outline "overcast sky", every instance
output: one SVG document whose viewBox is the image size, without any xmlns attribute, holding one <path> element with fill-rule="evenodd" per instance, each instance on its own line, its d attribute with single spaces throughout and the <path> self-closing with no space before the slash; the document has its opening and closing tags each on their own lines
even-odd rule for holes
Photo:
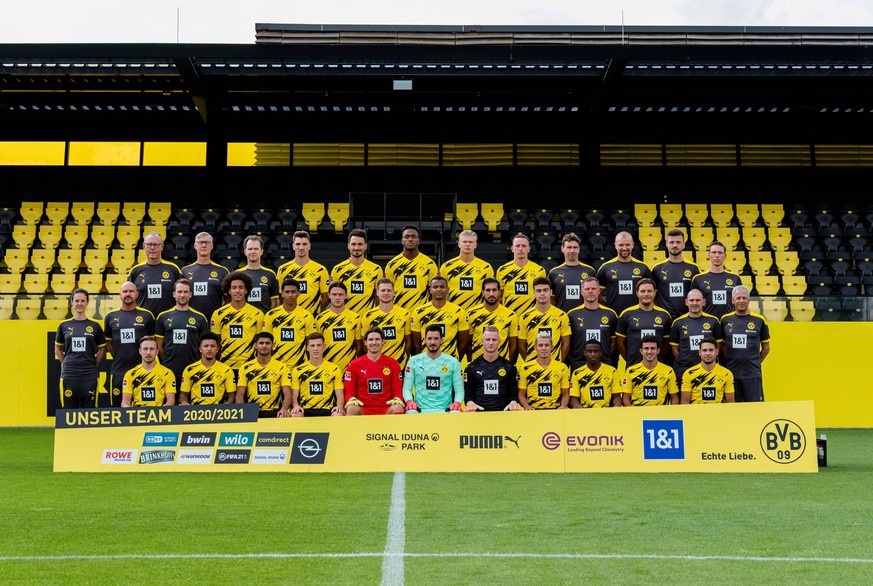
<svg viewBox="0 0 873 586">
<path fill-rule="evenodd" d="M 123 0 L 0 0 L 0 43 L 49 43 L 126 42 L 175 43 L 177 39 L 177 8 L 180 12 L 178 40 L 184 43 L 254 43 L 255 23 L 347 24 L 548 25 L 620 25 L 624 10 L 624 25 L 855 26 L 873 26 L 873 0 L 449 0 L 304 0 L 150 0 L 144 3 Z"/>
</svg>

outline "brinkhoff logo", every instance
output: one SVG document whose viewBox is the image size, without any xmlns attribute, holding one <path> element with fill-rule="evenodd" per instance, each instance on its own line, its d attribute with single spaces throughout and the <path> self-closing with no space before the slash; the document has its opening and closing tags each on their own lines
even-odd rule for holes
<svg viewBox="0 0 873 586">
<path fill-rule="evenodd" d="M 173 463 L 175 458 L 176 450 L 145 450 L 140 453 L 139 464 L 162 464 Z"/>
<path fill-rule="evenodd" d="M 514 438 L 507 435 L 461 435 L 459 438 L 459 449 L 502 449 L 507 448 L 510 443 L 514 445 L 516 449 L 520 449 L 519 441 L 522 436 Z"/>
</svg>

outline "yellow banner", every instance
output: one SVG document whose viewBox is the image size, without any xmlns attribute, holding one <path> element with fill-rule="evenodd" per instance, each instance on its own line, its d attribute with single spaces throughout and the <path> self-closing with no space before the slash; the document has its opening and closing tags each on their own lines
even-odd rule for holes
<svg viewBox="0 0 873 586">
<path fill-rule="evenodd" d="M 183 472 L 208 471 L 361 472 L 407 471 L 412 472 L 818 472 L 813 403 L 809 401 L 548 411 L 256 420 L 256 405 L 59 411 L 56 418 L 54 470 L 88 472 Z"/>
</svg>

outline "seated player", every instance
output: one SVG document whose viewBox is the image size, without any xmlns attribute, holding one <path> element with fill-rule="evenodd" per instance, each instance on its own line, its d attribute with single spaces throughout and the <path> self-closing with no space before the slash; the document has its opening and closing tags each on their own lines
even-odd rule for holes
<svg viewBox="0 0 873 586">
<path fill-rule="evenodd" d="M 351 361 L 344 374 L 344 383 L 346 400 L 345 409 L 346 415 L 403 414 L 401 370 L 396 360 L 381 353 L 384 342 L 384 335 L 380 328 L 376 327 L 368 330 L 365 334 L 364 342 L 366 354 Z"/>
<path fill-rule="evenodd" d="M 483 411 L 519 410 L 518 397 L 518 374 L 516 366 L 500 354 L 501 341 L 499 329 L 494 325 L 486 325 L 481 335 L 482 354 L 470 363 L 464 371 L 465 403 L 465 413 L 473 413 Z"/>
<path fill-rule="evenodd" d="M 680 398 L 682 404 L 716 404 L 724 402 L 731 403 L 735 402 L 734 389 L 734 376 L 727 368 L 716 363 L 716 358 L 718 354 L 718 342 L 713 338 L 706 337 L 699 344 L 698 351 L 702 362 L 687 369 L 683 375 Z"/>
<path fill-rule="evenodd" d="M 424 343 L 427 351 L 410 358 L 405 370 L 403 382 L 403 395 L 406 413 L 429 413 L 460 412 L 461 402 L 464 398 L 464 386 L 460 362 L 456 358 L 440 351 L 443 340 L 441 325 L 431 324 L 425 328 Z"/>
<path fill-rule="evenodd" d="M 143 336 L 139 342 L 139 352 L 142 360 L 140 365 L 135 366 L 125 374 L 122 385 L 122 398 L 121 407 L 156 407 L 164 405 L 170 406 L 175 405 L 176 392 L 175 381 L 175 375 L 166 367 L 157 362 L 158 345 L 155 336 Z"/>
<path fill-rule="evenodd" d="M 642 361 L 627 368 L 625 375 L 621 383 L 622 399 L 623 406 L 642 406 L 665 405 L 669 396 L 670 403 L 679 404 L 679 397 L 675 374 L 672 368 L 658 361 L 658 356 L 660 351 L 658 338 L 653 335 L 644 335 L 640 342 L 640 350 L 642 357 Z"/>
<path fill-rule="evenodd" d="M 207 332 L 201 337 L 199 347 L 201 359 L 185 368 L 182 375 L 180 405 L 211 405 L 234 401 L 236 390 L 236 385 L 233 371 L 225 364 L 216 359 L 220 351 L 220 339 L 218 335 L 212 332 Z"/>
<path fill-rule="evenodd" d="M 619 378 L 615 368 L 601 362 L 602 352 L 602 345 L 599 340 L 592 338 L 584 343 L 583 354 L 586 362 L 571 374 L 570 403 L 570 408 L 594 408 L 609 407 L 610 405 L 621 406 L 621 390 L 619 384 Z"/>
<path fill-rule="evenodd" d="M 535 343 L 536 357 L 524 363 L 521 368 L 519 380 L 518 392 L 519 402 L 525 410 L 556 409 L 567 409 L 569 401 L 569 369 L 564 363 L 552 358 L 552 333 L 543 331 L 537 335 Z"/>
<path fill-rule="evenodd" d="M 307 358 L 303 363 L 292 370 L 291 380 L 292 406 L 290 413 L 292 417 L 315 416 L 344 416 L 344 398 L 343 371 L 336 365 L 324 359 L 324 336 L 316 332 L 307 336 L 305 341 Z"/>
<path fill-rule="evenodd" d="M 273 357 L 273 336 L 268 332 L 259 332 L 254 336 L 255 358 L 243 364 L 239 372 L 235 402 L 240 403 L 248 402 L 259 404 L 259 418 L 287 417 L 291 402 L 290 371 L 287 365 Z"/>
</svg>

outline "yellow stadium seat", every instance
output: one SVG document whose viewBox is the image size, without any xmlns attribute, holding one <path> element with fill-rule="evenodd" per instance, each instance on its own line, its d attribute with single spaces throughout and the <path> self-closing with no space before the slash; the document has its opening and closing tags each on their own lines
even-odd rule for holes
<svg viewBox="0 0 873 586">
<path fill-rule="evenodd" d="M 666 232 L 667 231 L 678 226 L 682 218 L 683 212 L 681 204 L 661 204 L 659 210 L 659 214 Z"/>
<path fill-rule="evenodd" d="M 783 204 L 762 204 L 761 209 L 761 214 L 765 224 L 770 228 L 779 227 L 785 215 Z"/>
<path fill-rule="evenodd" d="M 128 225 L 137 226 L 142 225 L 146 211 L 146 204 L 143 202 L 124 202 L 122 209 L 122 214 L 125 221 Z"/>
<path fill-rule="evenodd" d="M 71 249 L 83 249 L 89 233 L 87 224 L 82 224 L 80 225 L 66 225 L 64 233 L 64 238 Z"/>
<path fill-rule="evenodd" d="M 788 308 L 786 303 L 784 300 L 765 297 L 761 299 L 762 305 L 762 312 L 765 318 L 769 322 L 780 322 L 784 321 L 788 314 Z"/>
<path fill-rule="evenodd" d="M 84 262 L 87 269 L 92 272 L 98 271 L 101 272 L 105 269 L 107 262 L 108 264 L 109 253 L 108 249 L 85 249 L 84 254 Z"/>
<path fill-rule="evenodd" d="M 16 305 L 15 312 L 20 320 L 37 320 L 41 310 L 41 297 L 19 297 Z"/>
<path fill-rule="evenodd" d="M 31 258 L 31 263 L 35 270 L 40 273 L 49 273 L 51 270 L 55 262 L 55 249 L 36 249 L 32 251 Z"/>
<path fill-rule="evenodd" d="M 14 309 L 15 295 L 0 295 L 0 320 L 7 320 L 11 318 L 13 314 Z"/>
<path fill-rule="evenodd" d="M 766 276 L 763 275 L 755 277 L 755 288 L 758 295 L 777 295 L 780 288 L 780 281 L 778 276 Z"/>
<path fill-rule="evenodd" d="M 734 214 L 732 205 L 728 204 L 710 204 L 710 214 L 714 225 L 720 228 L 729 226 L 733 218 Z"/>
<path fill-rule="evenodd" d="M 504 216 L 504 208 L 502 203 L 483 203 L 481 206 L 481 214 L 489 232 L 496 232 Z"/>
<path fill-rule="evenodd" d="M 93 273 L 89 274 L 81 274 L 79 277 L 77 286 L 84 289 L 90 293 L 88 294 L 95 295 L 100 293 L 103 287 L 103 276 L 99 273 Z"/>
<path fill-rule="evenodd" d="M 91 232 L 91 240 L 97 248 L 106 249 L 110 248 L 115 237 L 115 226 L 111 225 L 93 225 Z"/>
<path fill-rule="evenodd" d="M 478 205 L 475 203 L 467 203 L 457 202 L 455 210 L 455 218 L 463 229 L 472 229 L 472 227 L 479 215 Z"/>
<path fill-rule="evenodd" d="M 60 225 L 64 224 L 69 213 L 70 204 L 67 202 L 47 202 L 45 208 L 45 214 L 48 219 L 50 224 L 55 225 Z"/>
<path fill-rule="evenodd" d="M 640 244 L 644 251 L 649 251 L 649 252 L 657 250 L 662 240 L 662 229 L 657 227 L 648 227 L 646 228 L 640 227 L 638 236 Z"/>
<path fill-rule="evenodd" d="M 742 238 L 749 252 L 761 251 L 767 240 L 764 228 L 758 227 L 744 227 L 742 231 Z"/>
<path fill-rule="evenodd" d="M 749 253 L 748 260 L 750 266 L 753 272 L 757 275 L 763 276 L 767 274 L 772 266 L 773 260 L 772 253 L 768 252 L 757 252 Z"/>
<path fill-rule="evenodd" d="M 640 228 L 652 226 L 657 218 L 658 213 L 656 204 L 634 204 L 634 215 L 638 225 Z"/>
<path fill-rule="evenodd" d="M 60 294 L 62 295 L 70 293 L 75 288 L 76 282 L 76 277 L 74 273 L 57 273 L 50 275 L 50 279 L 49 288 L 56 294 Z"/>
<path fill-rule="evenodd" d="M 342 203 L 328 203 L 327 213 L 330 220 L 333 223 L 335 232 L 341 233 L 349 221 L 350 211 L 350 206 L 348 202 Z"/>
<path fill-rule="evenodd" d="M 698 228 L 703 226 L 709 216 L 709 211 L 706 204 L 685 204 L 685 216 L 689 225 L 693 228 Z"/>
<path fill-rule="evenodd" d="M 792 238 L 790 229 L 786 227 L 768 227 L 768 239 L 771 246 L 775 251 L 783 251 L 787 250 L 791 243 Z"/>
<path fill-rule="evenodd" d="M 110 262 L 117 272 L 118 271 L 124 273 L 125 275 L 129 274 L 130 269 L 136 264 L 136 249 L 113 249 L 111 252 Z"/>
<path fill-rule="evenodd" d="M 117 230 L 116 237 L 121 248 L 132 249 L 136 249 L 142 234 L 141 226 L 137 225 L 118 225 Z"/>
<path fill-rule="evenodd" d="M 648 265 L 650 269 L 657 264 L 665 260 L 665 256 L 664 251 L 658 250 L 644 250 L 643 257 L 643 262 Z"/>
<path fill-rule="evenodd" d="M 63 234 L 63 226 L 59 225 L 40 225 L 38 231 L 37 237 L 44 248 L 54 249 L 58 247 Z"/>
<path fill-rule="evenodd" d="M 301 214 L 307 224 L 309 231 L 316 232 L 325 215 L 325 207 L 324 203 L 320 203 L 312 202 L 308 203 L 304 202 L 302 206 Z"/>
<path fill-rule="evenodd" d="M 739 230 L 737 228 L 724 226 L 720 226 L 717 230 L 716 239 L 724 244 L 728 252 L 735 250 L 740 240 Z"/>
<path fill-rule="evenodd" d="M 4 262 L 11 273 L 21 273 L 25 268 L 29 261 L 29 250 L 20 248 L 16 249 L 7 249 L 4 258 Z"/>
<path fill-rule="evenodd" d="M 7 295 L 13 295 L 18 293 L 21 287 L 21 283 L 22 275 L 17 272 L 9 274 L 0 274 L 0 294 Z"/>
<path fill-rule="evenodd" d="M 801 275 L 784 275 L 782 278 L 782 286 L 786 295 L 793 295 L 800 296 L 806 294 L 807 286 L 806 278 Z"/>
<path fill-rule="evenodd" d="M 799 322 L 805 322 L 812 321 L 815 315 L 815 306 L 813 301 L 799 298 L 791 298 L 789 301 L 790 313 L 793 320 Z"/>
<path fill-rule="evenodd" d="M 148 206 L 148 215 L 151 222 L 154 225 L 166 226 L 168 220 L 171 214 L 171 204 L 168 202 L 150 202 Z"/>
<path fill-rule="evenodd" d="M 739 274 L 743 272 L 746 264 L 746 259 L 745 254 L 741 251 L 733 251 L 729 250 L 726 256 L 724 264 L 725 268 L 727 271 Z"/>
<path fill-rule="evenodd" d="M 27 225 L 16 225 L 13 227 L 12 238 L 18 248 L 26 249 L 31 247 L 36 236 L 37 230 L 37 226 L 33 224 L 29 224 Z"/>
<path fill-rule="evenodd" d="M 753 227 L 759 219 L 759 212 L 757 204 L 736 204 L 736 216 L 741 226 L 746 227 Z"/>
<path fill-rule="evenodd" d="M 690 231 L 690 237 L 696 250 L 706 250 L 710 244 L 714 239 L 713 229 L 706 227 L 692 227 Z"/>
<path fill-rule="evenodd" d="M 127 278 L 129 274 L 129 269 L 123 272 L 109 273 L 105 273 L 105 286 L 107 291 L 110 295 L 119 292 L 122 284 L 127 281 Z"/>
<path fill-rule="evenodd" d="M 74 220 L 77 225 L 89 225 L 93 217 L 95 208 L 95 202 L 73 202 L 71 209 L 71 214 Z"/>
<path fill-rule="evenodd" d="M 70 313 L 70 304 L 68 298 L 65 296 L 59 296 L 57 297 L 45 297 L 43 304 L 43 312 L 46 318 L 52 320 L 65 320 Z"/>
<path fill-rule="evenodd" d="M 98 202 L 96 206 L 96 214 L 101 224 L 108 226 L 114 225 L 118 222 L 121 206 L 120 202 Z"/>
<path fill-rule="evenodd" d="M 35 225 L 40 219 L 43 213 L 44 206 L 44 202 L 22 202 L 19 213 L 26 224 L 31 225 Z"/>
<path fill-rule="evenodd" d="M 775 260 L 778 272 L 783 275 L 794 275 L 799 265 L 799 259 L 797 251 L 777 251 L 775 254 Z"/>
<path fill-rule="evenodd" d="M 49 277 L 48 273 L 28 273 L 24 275 L 22 282 L 22 286 L 25 292 L 29 294 L 34 294 L 43 295 L 48 288 L 48 283 Z"/>
</svg>

